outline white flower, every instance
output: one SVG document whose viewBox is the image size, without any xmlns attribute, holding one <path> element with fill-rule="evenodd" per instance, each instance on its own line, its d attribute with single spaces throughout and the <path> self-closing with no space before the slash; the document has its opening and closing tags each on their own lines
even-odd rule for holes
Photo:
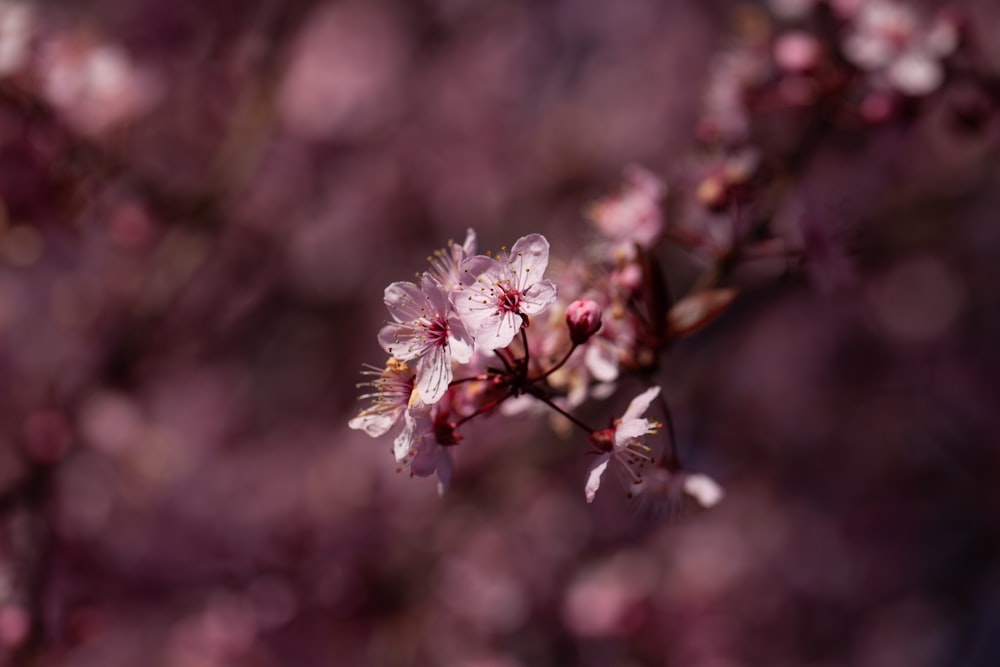
<svg viewBox="0 0 1000 667">
<path fill-rule="evenodd" d="M 637 165 L 632 165 L 625 169 L 625 183 L 620 193 L 598 200 L 587 209 L 587 215 L 602 234 L 615 243 L 627 246 L 634 244 L 649 248 L 662 232 L 663 224 L 660 209 L 660 201 L 664 195 L 664 185 L 654 174 Z"/>
<path fill-rule="evenodd" d="M 407 364 L 390 357 L 384 369 L 368 366 L 366 370 L 362 371 L 362 375 L 378 375 L 377 379 L 369 382 L 359 383 L 358 387 L 370 387 L 376 391 L 361 395 L 360 399 L 373 398 L 371 406 L 363 410 L 355 417 L 349 421 L 349 428 L 363 431 L 371 437 L 378 437 L 388 432 L 399 420 L 415 398 L 413 394 L 414 384 L 414 376 Z"/>
<path fill-rule="evenodd" d="M 415 410 L 407 410 L 404 416 L 404 426 L 394 441 L 393 452 L 398 465 L 397 472 L 408 471 L 411 476 L 426 477 L 436 473 L 438 480 L 438 493 L 443 494 L 450 485 L 453 469 L 453 465 L 449 451 L 449 447 L 441 445 L 436 439 L 433 410 Z"/>
<path fill-rule="evenodd" d="M 379 334 L 379 342 L 388 353 L 402 361 L 417 359 L 416 376 L 416 388 L 422 401 L 427 404 L 436 403 L 445 393 L 453 377 L 451 362 L 468 363 L 472 356 L 472 341 L 463 323 L 451 311 L 447 292 L 425 272 L 420 287 L 410 282 L 396 282 L 386 287 L 384 301 L 395 321 L 383 327 Z"/>
<path fill-rule="evenodd" d="M 543 235 L 531 234 L 518 240 L 507 254 L 500 254 L 494 257 L 480 255 L 466 259 L 462 266 L 464 287 L 454 293 L 454 305 L 475 341 L 476 348 L 482 351 L 490 351 L 508 346 L 523 325 L 523 316 L 541 313 L 556 299 L 556 287 L 552 282 L 542 279 L 549 257 L 549 244 Z"/>
<path fill-rule="evenodd" d="M 461 285 L 461 265 L 466 258 L 472 256 L 476 250 L 476 234 L 473 229 L 469 228 L 464 242 L 461 246 L 449 240 L 447 249 L 440 249 L 434 252 L 433 256 L 427 258 L 431 265 L 429 275 L 448 292 L 455 290 Z"/>
<path fill-rule="evenodd" d="M 642 480 L 641 470 L 646 464 L 654 461 L 651 449 L 640 439 L 647 434 L 655 434 L 661 426 L 658 422 L 642 417 L 661 390 L 657 385 L 649 389 L 633 399 L 621 419 L 616 421 L 612 429 L 596 432 L 591 439 L 601 452 L 590 468 L 585 488 L 586 501 L 591 503 L 600 486 L 602 476 L 612 462 L 617 462 L 625 473 L 630 484 L 640 484 Z"/>
</svg>

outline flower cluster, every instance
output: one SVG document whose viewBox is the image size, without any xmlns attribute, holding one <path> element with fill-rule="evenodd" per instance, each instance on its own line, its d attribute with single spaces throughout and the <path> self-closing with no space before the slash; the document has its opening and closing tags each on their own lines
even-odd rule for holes
<svg viewBox="0 0 1000 667">
<path fill-rule="evenodd" d="M 373 379 L 361 384 L 370 403 L 349 424 L 375 438 L 393 432 L 397 469 L 418 476 L 437 475 L 440 491 L 447 489 L 454 471 L 450 449 L 464 440 L 461 427 L 474 418 L 498 411 L 508 415 L 520 412 L 550 411 L 587 432 L 594 461 L 585 484 L 585 498 L 592 502 L 605 470 L 614 462 L 632 494 L 646 488 L 644 470 L 662 470 L 673 479 L 682 473 L 672 436 L 658 446 L 647 437 L 660 434 L 661 422 L 642 417 L 657 400 L 667 419 L 668 409 L 659 387 L 653 386 L 640 394 L 608 429 L 593 429 L 572 412 L 589 399 L 605 399 L 613 395 L 619 381 L 631 374 L 651 385 L 659 356 L 674 336 L 688 333 L 672 324 L 680 313 L 669 308 L 661 269 L 652 249 L 665 233 L 660 204 L 667 189 L 660 179 L 640 167 L 629 167 L 621 190 L 595 202 L 585 211 L 596 233 L 590 246 L 580 257 L 550 263 L 550 242 L 540 234 L 526 235 L 499 253 L 476 254 L 476 233 L 470 229 L 465 241 L 435 252 L 418 282 L 393 282 L 383 296 L 390 317 L 377 338 L 389 357 L 384 368 L 368 367 L 362 372 Z M 707 321 L 707 313 L 682 300 L 676 304 L 698 325 Z"/>
<path fill-rule="evenodd" d="M 595 201 L 583 211 L 593 230 L 592 241 L 577 257 L 550 259 L 550 243 L 538 233 L 525 236 L 498 254 L 476 254 L 476 234 L 435 254 L 418 283 L 395 282 L 384 291 L 390 318 L 378 338 L 390 358 L 384 370 L 372 369 L 373 404 L 350 423 L 376 437 L 396 428 L 395 455 L 401 469 L 422 477 L 436 472 L 443 490 L 452 473 L 450 448 L 462 441 L 461 426 L 480 415 L 551 412 L 587 432 L 593 461 L 585 486 L 585 499 L 592 501 L 608 468 L 618 469 L 630 493 L 676 505 L 679 495 L 704 506 L 716 503 L 723 493 L 708 477 L 684 472 L 671 426 L 669 407 L 656 378 L 661 360 L 675 339 L 693 334 L 722 314 L 741 292 L 736 275 L 754 261 L 775 268 L 774 277 L 799 267 L 822 288 L 848 281 L 853 272 L 849 254 L 797 184 L 824 143 L 845 133 L 870 132 L 918 112 L 920 100 L 940 90 L 956 64 L 972 62 L 960 22 L 949 10 L 927 16 L 896 0 L 772 0 L 735 48 L 721 55 L 713 66 L 697 131 L 703 150 L 685 164 L 671 186 L 641 167 L 627 167 L 621 189 Z M 620 386 L 637 379 L 646 387 L 608 429 L 593 429 L 573 413 L 586 403 L 614 398 Z M 674 293 L 657 247 L 665 240 L 683 247 L 701 273 L 685 294 Z M 673 214 L 665 217 L 663 205 L 669 192 Z M 643 416 L 655 406 L 664 422 Z"/>
<path fill-rule="evenodd" d="M 542 312 L 555 300 L 556 286 L 542 277 L 548 262 L 549 243 L 537 233 L 518 240 L 507 254 L 475 255 L 476 235 L 471 229 L 462 245 L 453 244 L 433 256 L 430 269 L 420 276 L 420 283 L 394 282 L 385 289 L 384 301 L 392 320 L 379 331 L 379 343 L 390 356 L 383 370 L 372 368 L 363 372 L 376 375 L 377 379 L 361 384 L 374 390 L 361 398 L 372 398 L 372 405 L 350 421 L 350 426 L 376 438 L 397 427 L 394 451 L 399 466 L 420 477 L 436 473 L 442 490 L 449 485 L 452 464 L 446 448 L 460 441 L 454 416 L 470 408 L 482 410 L 454 379 L 454 368 L 485 368 L 485 358 L 495 353 L 509 366 L 509 358 L 502 352 L 527 325 L 528 317 Z M 490 373 L 482 376 L 484 381 L 492 380 Z"/>
</svg>

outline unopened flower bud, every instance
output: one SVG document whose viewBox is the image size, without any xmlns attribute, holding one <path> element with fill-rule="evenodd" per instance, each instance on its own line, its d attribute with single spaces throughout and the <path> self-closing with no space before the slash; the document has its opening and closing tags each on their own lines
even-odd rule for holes
<svg viewBox="0 0 1000 667">
<path fill-rule="evenodd" d="M 566 316 L 567 324 L 569 328 L 571 340 L 575 346 L 585 342 L 601 328 L 601 308 L 595 301 L 588 299 L 579 299 L 568 305 Z"/>
</svg>

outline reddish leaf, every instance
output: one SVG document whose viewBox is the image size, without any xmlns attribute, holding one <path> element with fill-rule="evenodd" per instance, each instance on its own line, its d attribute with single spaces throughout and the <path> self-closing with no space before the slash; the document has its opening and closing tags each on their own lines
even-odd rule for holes
<svg viewBox="0 0 1000 667">
<path fill-rule="evenodd" d="M 736 288 L 718 288 L 708 289 L 686 297 L 674 304 L 667 316 L 668 334 L 675 337 L 685 336 L 695 332 L 710 323 L 722 313 L 730 304 L 738 293 Z"/>
</svg>

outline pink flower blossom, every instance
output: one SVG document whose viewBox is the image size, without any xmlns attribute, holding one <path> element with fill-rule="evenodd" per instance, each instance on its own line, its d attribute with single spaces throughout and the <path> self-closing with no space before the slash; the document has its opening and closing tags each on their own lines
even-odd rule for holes
<svg viewBox="0 0 1000 667">
<path fill-rule="evenodd" d="M 404 426 L 395 439 L 393 449 L 399 472 L 408 471 L 411 476 L 426 477 L 436 473 L 438 479 L 438 493 L 443 494 L 450 485 L 453 469 L 453 465 L 448 446 L 444 446 L 437 441 L 437 425 L 448 416 L 448 409 L 440 409 L 440 403 L 429 409 L 418 409 L 407 410 L 404 414 Z"/>
<path fill-rule="evenodd" d="M 361 383 L 358 387 L 372 387 L 375 392 L 364 394 L 361 398 L 373 398 L 372 404 L 348 422 L 350 428 L 363 431 L 371 437 L 380 437 L 398 425 L 398 430 L 394 438 L 393 453 L 399 467 L 398 471 L 407 471 L 412 475 L 424 477 L 437 473 L 439 492 L 443 493 L 450 483 L 452 472 L 452 464 L 447 445 L 455 445 L 460 438 L 454 431 L 454 425 L 446 422 L 452 408 L 450 399 L 431 406 L 421 401 L 415 389 L 415 376 L 407 364 L 390 356 L 384 369 L 369 367 L 362 374 L 378 376 L 374 381 Z"/>
<path fill-rule="evenodd" d="M 420 287 L 410 282 L 396 282 L 386 287 L 384 301 L 395 322 L 387 324 L 379 333 L 379 342 L 386 351 L 400 361 L 418 360 L 416 368 L 416 389 L 421 400 L 427 404 L 436 403 L 445 393 L 453 377 L 451 362 L 467 363 L 472 358 L 472 340 L 461 320 L 451 312 L 447 292 L 425 272 Z"/>
<path fill-rule="evenodd" d="M 431 265 L 429 275 L 449 293 L 461 286 L 461 266 L 464 260 L 475 253 L 477 237 L 475 231 L 469 227 L 464 243 L 459 245 L 450 240 L 446 249 L 439 249 L 428 259 Z"/>
<path fill-rule="evenodd" d="M 465 260 L 462 267 L 465 286 L 455 294 L 454 305 L 475 341 L 477 349 L 487 351 L 508 346 L 523 325 L 523 316 L 540 314 L 556 299 L 556 287 L 552 282 L 542 279 L 549 257 L 549 244 L 543 235 L 531 234 L 518 240 L 507 254 L 499 254 L 495 257 L 479 255 Z"/>
<path fill-rule="evenodd" d="M 597 432 L 590 437 L 601 453 L 590 467 L 585 488 L 587 502 L 592 502 L 600 486 L 602 476 L 612 462 L 617 462 L 620 466 L 631 484 L 639 484 L 642 480 L 641 469 L 648 463 L 653 463 L 652 450 L 642 440 L 643 436 L 656 433 L 661 426 L 658 422 L 642 417 L 662 389 L 657 386 L 647 390 L 632 400 L 621 419 L 617 420 L 612 428 Z"/>
<path fill-rule="evenodd" d="M 404 414 L 413 399 L 414 376 L 408 365 L 390 356 L 384 369 L 369 366 L 362 374 L 367 375 L 378 375 L 376 380 L 360 383 L 357 387 L 371 387 L 375 392 L 363 394 L 360 399 L 373 398 L 371 406 L 363 410 L 355 417 L 349 421 L 349 428 L 363 431 L 371 437 L 378 437 L 388 432 Z"/>
<path fill-rule="evenodd" d="M 660 235 L 663 225 L 660 210 L 660 201 L 664 194 L 664 186 L 656 176 L 647 170 L 636 165 L 632 165 L 625 170 L 625 183 L 620 193 L 598 200 L 587 209 L 587 216 L 604 236 L 617 244 L 637 244 L 643 247 L 650 247 Z"/>
</svg>

